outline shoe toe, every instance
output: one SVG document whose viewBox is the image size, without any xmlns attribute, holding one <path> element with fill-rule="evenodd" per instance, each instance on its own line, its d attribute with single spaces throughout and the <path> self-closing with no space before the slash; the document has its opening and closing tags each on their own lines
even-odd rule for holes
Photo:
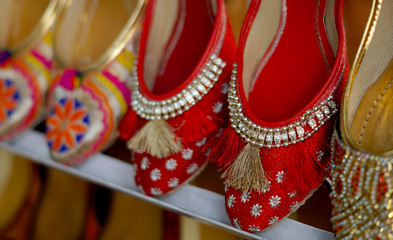
<svg viewBox="0 0 393 240">
<path fill-rule="evenodd" d="M 157 196 L 166 194 L 176 189 L 181 185 L 188 182 L 200 172 L 208 161 L 199 147 L 186 145 L 181 152 L 164 158 L 160 158 L 154 157 L 146 153 L 133 153 L 136 170 L 135 182 L 140 190 L 147 195 L 152 196 Z"/>
<path fill-rule="evenodd" d="M 90 156 L 98 151 L 102 148 L 103 139 L 108 138 L 106 131 L 107 127 L 107 123 L 104 120 L 105 112 L 97 106 L 95 102 L 85 98 L 69 97 L 61 97 L 53 106 L 46 121 L 46 139 L 53 159 L 68 165 L 74 165 L 80 163 Z"/>
<path fill-rule="evenodd" d="M 284 190 L 281 186 L 276 186 L 281 183 L 270 183 L 269 186 L 264 193 L 258 193 L 254 191 L 248 192 L 244 192 L 228 187 L 226 188 L 225 197 L 225 202 L 226 210 L 233 226 L 239 229 L 250 232 L 256 232 L 264 230 L 271 227 L 291 213 L 297 210 L 297 209 L 309 195 L 309 192 L 301 192 Z"/>
</svg>

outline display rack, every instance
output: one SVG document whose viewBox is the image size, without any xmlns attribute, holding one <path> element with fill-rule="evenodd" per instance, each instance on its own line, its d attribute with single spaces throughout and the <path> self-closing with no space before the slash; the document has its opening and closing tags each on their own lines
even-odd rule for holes
<svg viewBox="0 0 393 240">
<path fill-rule="evenodd" d="M 334 239 L 334 234 L 287 218 L 281 221 L 273 227 L 266 231 L 253 234 L 237 229 L 232 226 L 228 217 L 225 211 L 225 205 L 224 196 L 210 191 L 187 184 L 182 187 L 171 195 L 155 198 L 144 195 L 138 191 L 134 181 L 134 169 L 132 165 L 120 160 L 104 154 L 97 154 L 93 156 L 84 163 L 75 167 L 69 167 L 55 162 L 51 160 L 46 144 L 45 138 L 43 134 L 34 130 L 29 130 L 24 133 L 16 140 L 10 143 L 0 143 L 0 148 L 25 157 L 45 166 L 63 171 L 114 190 L 122 192 L 159 206 L 166 209 L 194 218 L 200 221 L 220 228 L 233 233 L 247 239 L 280 240 L 305 240 L 309 239 L 328 240 Z"/>
</svg>

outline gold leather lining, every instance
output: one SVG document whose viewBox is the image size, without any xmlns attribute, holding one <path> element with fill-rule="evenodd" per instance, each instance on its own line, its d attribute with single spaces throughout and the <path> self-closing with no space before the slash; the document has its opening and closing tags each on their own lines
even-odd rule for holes
<svg viewBox="0 0 393 240">
<path fill-rule="evenodd" d="M 353 121 L 350 128 L 350 132 L 355 144 L 366 151 L 374 154 L 378 154 L 392 149 L 393 145 L 393 64 L 393 60 L 389 66 L 378 80 L 370 87 L 364 95 L 355 113 Z"/>
</svg>

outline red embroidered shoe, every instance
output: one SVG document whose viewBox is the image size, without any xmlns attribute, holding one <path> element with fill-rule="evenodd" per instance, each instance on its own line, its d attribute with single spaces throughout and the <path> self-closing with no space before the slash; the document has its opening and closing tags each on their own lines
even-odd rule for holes
<svg viewBox="0 0 393 240">
<path fill-rule="evenodd" d="M 242 28 L 237 59 L 231 79 L 228 96 L 231 126 L 227 127 L 218 140 L 209 144 L 212 148 L 210 156 L 224 172 L 223 176 L 226 186 L 226 209 L 233 225 L 240 229 L 252 232 L 263 230 L 273 225 L 297 209 L 320 185 L 324 179 L 329 164 L 328 157 L 330 153 L 329 145 L 338 106 L 343 89 L 346 76 L 346 58 L 345 35 L 342 20 L 342 0 L 334 1 L 323 0 L 302 2 L 291 0 L 284 1 L 258 0 L 251 3 Z"/>
<path fill-rule="evenodd" d="M 371 10 L 360 47 L 353 65 L 345 91 L 341 108 L 339 129 L 335 132 L 333 139 L 334 152 L 331 177 L 332 181 L 332 218 L 333 228 L 336 232 L 336 239 L 393 239 L 393 185 L 393 150 L 393 111 L 391 111 L 393 96 L 393 37 L 393 1 L 372 0 Z"/>
<path fill-rule="evenodd" d="M 227 17 L 223 0 L 211 1 L 173 1 L 169 3 L 163 0 L 153 0 L 148 3 L 140 44 L 138 59 L 133 76 L 131 108 L 123 121 L 120 134 L 124 139 L 129 140 L 128 145 L 134 152 L 133 156 L 136 169 L 135 181 L 140 189 L 148 195 L 160 195 L 168 193 L 198 174 L 208 161 L 202 149 L 206 142 L 215 134 L 226 117 L 226 96 L 231 65 L 235 57 L 235 43 Z"/>
</svg>

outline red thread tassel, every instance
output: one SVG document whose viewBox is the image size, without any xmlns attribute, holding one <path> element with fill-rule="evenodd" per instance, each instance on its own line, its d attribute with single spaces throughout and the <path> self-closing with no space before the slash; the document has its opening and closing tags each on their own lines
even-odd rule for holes
<svg viewBox="0 0 393 240">
<path fill-rule="evenodd" d="M 127 112 L 121 121 L 119 127 L 119 132 L 120 138 L 127 141 L 132 137 L 135 135 L 137 129 L 138 117 L 136 113 L 130 108 L 129 108 Z"/>
<path fill-rule="evenodd" d="M 293 146 L 289 146 L 286 152 L 284 161 L 286 178 L 288 179 L 286 186 L 291 189 L 308 190 L 318 187 L 322 182 L 323 178 L 326 176 L 327 172 L 325 168 L 325 164 L 327 161 L 323 160 L 319 161 L 317 157 L 317 149 L 320 149 L 315 142 L 311 143 L 306 141 L 302 142 L 298 142 Z M 323 149 L 325 154 L 329 154 L 329 151 L 327 149 Z M 326 156 L 323 157 L 326 159 Z"/>
<path fill-rule="evenodd" d="M 234 129 L 228 126 L 218 138 L 216 137 L 211 140 L 205 147 L 206 150 L 210 148 L 210 152 L 208 158 L 213 162 L 215 162 L 218 167 L 222 169 L 228 167 L 235 160 L 239 153 L 245 146 L 246 144 L 236 132 Z"/>
<path fill-rule="evenodd" d="M 216 121 L 212 118 L 204 113 L 201 109 L 194 105 L 193 109 L 184 113 L 182 124 L 180 131 L 180 135 L 184 143 L 191 143 L 200 140 L 217 130 L 218 128 Z"/>
</svg>

